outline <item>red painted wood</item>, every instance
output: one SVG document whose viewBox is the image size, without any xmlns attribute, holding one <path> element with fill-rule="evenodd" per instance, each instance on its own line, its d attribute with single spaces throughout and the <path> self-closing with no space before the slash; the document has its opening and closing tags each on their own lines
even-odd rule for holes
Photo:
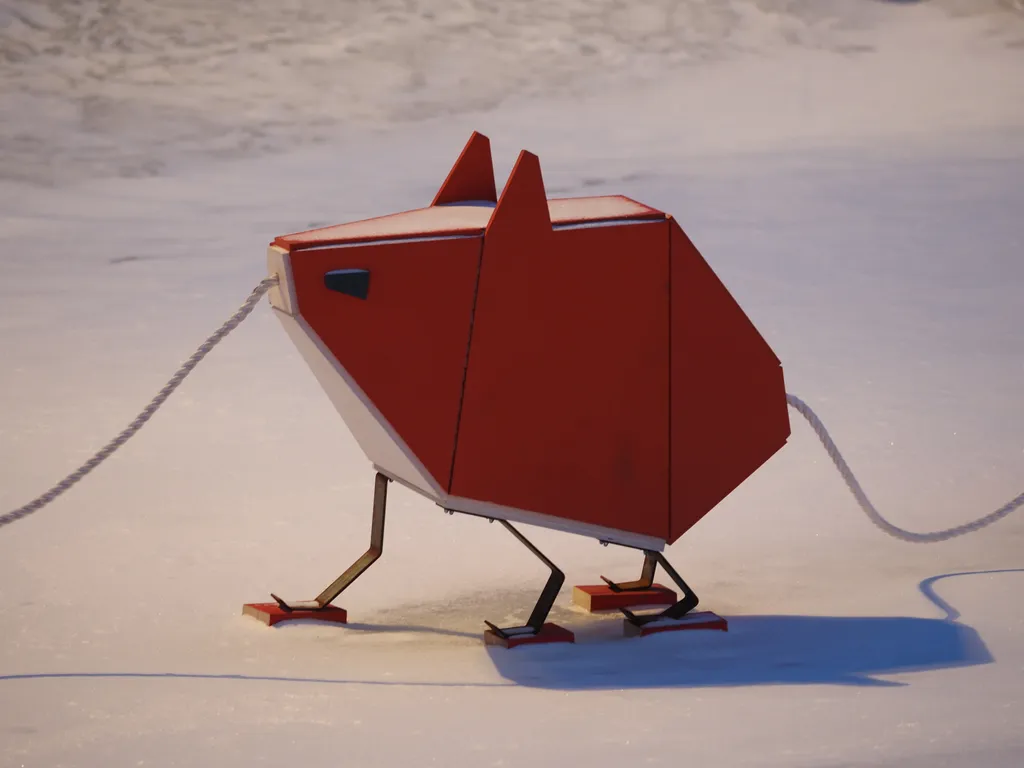
<svg viewBox="0 0 1024 768">
<path fill-rule="evenodd" d="M 484 640 L 486 645 L 494 645 L 507 648 L 512 648 L 523 645 L 531 645 L 555 643 L 575 643 L 575 637 L 573 632 L 553 623 L 546 623 L 537 635 L 523 635 L 503 638 L 490 629 L 484 631 Z"/>
<path fill-rule="evenodd" d="M 294 610 L 290 612 L 285 611 L 276 603 L 263 603 L 247 604 L 243 606 L 243 614 L 248 615 L 270 626 L 286 621 L 297 620 L 312 620 L 343 624 L 347 622 L 347 613 L 344 609 L 333 606 L 328 606 L 320 610 Z"/>
<path fill-rule="evenodd" d="M 292 251 L 336 245 L 428 237 L 470 236 L 483 234 L 490 216 L 490 209 L 462 206 L 451 207 L 425 208 L 280 236 L 275 239 L 274 244 L 288 251 Z"/>
<path fill-rule="evenodd" d="M 548 200 L 550 218 L 553 225 L 567 225 L 606 220 L 631 220 L 650 219 L 654 220 L 667 218 L 664 213 L 622 195 L 567 198 L 553 198 Z"/>
<path fill-rule="evenodd" d="M 654 209 L 621 196 L 548 201 L 537 156 L 523 151 L 495 209 L 439 206 L 283 238 L 292 255 L 299 310 L 437 481 L 454 495 L 675 541 L 779 449 L 790 435 L 783 377 L 778 359 L 676 222 Z M 493 178 L 487 138 L 474 133 L 434 202 L 488 197 Z M 371 269 L 371 297 L 364 302 L 327 291 L 321 283 L 324 271 L 348 267 Z M 339 238 L 376 237 L 385 232 L 390 237 L 462 232 L 484 236 L 303 250 Z M 552 228 L 552 222 L 601 220 L 612 213 L 637 223 L 578 228 Z"/>
<path fill-rule="evenodd" d="M 621 608 L 632 608 L 666 606 L 673 605 L 677 600 L 676 592 L 659 584 L 653 584 L 650 589 L 615 592 L 605 584 L 600 585 L 579 585 L 574 587 L 572 603 L 592 613 L 615 611 Z"/>
<path fill-rule="evenodd" d="M 481 239 L 469 238 L 301 251 L 292 254 L 292 270 L 299 312 L 443 489 L 449 486 L 469 337 L 472 308 L 481 251 Z M 328 290 L 323 282 L 326 271 L 347 268 L 367 269 L 370 273 L 368 298 L 363 300 Z"/>
<path fill-rule="evenodd" d="M 474 131 L 445 181 L 432 202 L 433 206 L 469 201 L 483 201 L 496 202 L 497 196 L 489 138 Z"/>
<path fill-rule="evenodd" d="M 671 527 L 669 544 L 678 539 L 787 442 L 790 430 L 782 368 L 777 357 L 677 223 L 670 219 L 672 300 L 671 411 Z"/>
<path fill-rule="evenodd" d="M 485 234 L 480 280 L 451 493 L 456 495 L 660 538 L 668 537 L 669 318 L 668 225 L 664 222 L 552 231 L 539 163 L 533 154 L 521 153 Z"/>
</svg>

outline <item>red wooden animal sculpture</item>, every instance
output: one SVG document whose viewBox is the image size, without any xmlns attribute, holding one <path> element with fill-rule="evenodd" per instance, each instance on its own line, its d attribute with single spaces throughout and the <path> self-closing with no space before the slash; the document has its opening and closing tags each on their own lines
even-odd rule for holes
<svg viewBox="0 0 1024 768">
<path fill-rule="evenodd" d="M 281 280 L 270 296 L 273 308 L 377 472 L 371 549 L 314 601 L 290 604 L 274 596 L 282 611 L 322 611 L 382 553 L 387 483 L 397 480 L 446 510 L 498 520 L 551 568 L 551 576 L 526 626 L 502 629 L 487 623 L 499 641 L 558 634 L 545 620 L 563 581 L 563 574 L 511 525 L 518 522 L 572 532 L 645 552 L 641 580 L 608 588 L 618 593 L 649 588 L 659 563 L 680 588 L 683 597 L 656 616 L 625 614 L 635 627 L 654 619 L 680 619 L 697 604 L 696 596 L 660 554 L 785 444 L 790 431 L 781 363 L 673 217 L 623 196 L 547 199 L 537 156 L 522 151 L 498 199 L 487 137 L 474 133 L 430 207 L 276 238 L 269 250 L 269 270 Z"/>
</svg>

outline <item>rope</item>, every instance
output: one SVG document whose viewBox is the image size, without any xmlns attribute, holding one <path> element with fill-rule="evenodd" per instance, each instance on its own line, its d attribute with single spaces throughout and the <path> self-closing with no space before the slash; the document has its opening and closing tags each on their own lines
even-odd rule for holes
<svg viewBox="0 0 1024 768">
<path fill-rule="evenodd" d="M 806 419 L 818 437 L 861 508 L 872 522 L 885 533 L 907 542 L 916 543 L 934 543 L 944 541 L 982 529 L 1002 519 L 1024 504 L 1024 492 L 995 511 L 978 519 L 956 527 L 929 533 L 918 533 L 905 530 L 890 523 L 879 513 L 869 500 L 819 418 L 801 399 L 791 394 L 786 394 L 788 404 Z"/>
<path fill-rule="evenodd" d="M 208 353 L 252 312 L 265 293 L 278 283 L 278 277 L 274 276 L 261 281 L 244 303 L 215 333 L 208 337 L 192 356 L 180 367 L 174 375 L 138 416 L 120 433 L 84 464 L 39 497 L 18 509 L 0 516 L 0 527 L 6 526 L 31 514 L 46 506 L 78 482 L 106 459 L 138 432 L 170 395 Z"/>
<path fill-rule="evenodd" d="M 69 489 L 104 461 L 141 429 L 173 392 L 211 350 L 250 315 L 265 293 L 278 283 L 278 277 L 274 276 L 261 281 L 239 309 L 186 360 L 167 383 L 134 420 L 112 440 L 80 467 L 33 501 L 0 517 L 0 528 L 13 523 L 43 508 Z M 915 533 L 898 527 L 888 522 L 871 503 L 820 420 L 810 407 L 795 395 L 787 394 L 787 403 L 806 419 L 818 437 L 863 511 L 874 524 L 887 534 L 904 541 L 915 543 L 934 543 L 954 538 L 986 527 L 1005 517 L 1024 504 L 1024 493 L 988 515 L 960 526 L 930 533 Z"/>
</svg>

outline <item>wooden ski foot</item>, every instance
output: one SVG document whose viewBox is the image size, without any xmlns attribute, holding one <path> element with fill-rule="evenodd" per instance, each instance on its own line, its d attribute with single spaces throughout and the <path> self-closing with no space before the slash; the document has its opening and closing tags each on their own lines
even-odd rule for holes
<svg viewBox="0 0 1024 768">
<path fill-rule="evenodd" d="M 575 643 L 575 637 L 573 632 L 553 623 L 545 623 L 539 633 L 519 633 L 515 630 L 505 630 L 508 636 L 504 638 L 492 629 L 484 630 L 484 644 L 512 648 L 521 645 L 556 643 Z"/>
<path fill-rule="evenodd" d="M 347 623 L 347 611 L 339 607 L 329 606 L 317 610 L 299 609 L 288 611 L 276 603 L 257 603 L 243 605 L 243 615 L 248 615 L 270 626 L 284 621 L 299 620 L 312 620 L 343 624 Z"/>
<path fill-rule="evenodd" d="M 728 631 L 728 625 L 725 619 L 710 611 L 690 613 L 679 619 L 663 618 L 641 624 L 637 624 L 626 618 L 623 623 L 625 635 L 631 637 L 645 636 L 660 632 L 686 630 L 713 630 Z"/>
<path fill-rule="evenodd" d="M 607 584 L 574 586 L 572 600 L 573 604 L 590 613 L 600 613 L 614 611 L 624 608 L 663 608 L 673 605 L 677 600 L 676 592 L 659 584 L 655 584 L 646 589 L 614 591 Z"/>
</svg>

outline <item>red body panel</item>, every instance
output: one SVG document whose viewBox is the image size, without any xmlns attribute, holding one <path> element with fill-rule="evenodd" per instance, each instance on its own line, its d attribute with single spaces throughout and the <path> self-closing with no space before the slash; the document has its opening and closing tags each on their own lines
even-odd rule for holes
<svg viewBox="0 0 1024 768">
<path fill-rule="evenodd" d="M 672 488 L 670 543 L 675 541 L 785 444 L 790 432 L 782 369 L 779 360 L 674 219 L 670 220 L 671 234 L 672 324 L 671 458 Z"/>
<path fill-rule="evenodd" d="M 568 519 L 664 538 L 668 536 L 668 224 L 664 222 L 552 231 L 537 158 L 523 153 L 503 194 L 486 235 L 451 494 Z"/>
<path fill-rule="evenodd" d="M 487 139 L 475 133 L 430 208 L 278 238 L 276 243 L 289 252 L 297 310 L 442 490 L 437 502 L 483 502 L 581 524 L 568 529 L 594 534 L 593 526 L 674 542 L 786 443 L 790 430 L 782 370 L 778 359 L 676 222 L 663 213 L 622 196 L 547 200 L 537 157 L 523 151 L 495 207 L 458 204 L 493 199 L 494 182 Z M 330 291 L 323 283 L 326 271 L 359 268 L 370 272 L 367 298 Z"/>
<path fill-rule="evenodd" d="M 450 478 L 469 337 L 472 308 L 481 250 L 479 237 L 299 251 L 293 254 L 292 268 L 299 312 L 441 486 L 447 489 Z M 352 268 L 370 270 L 370 298 L 363 300 L 329 290 L 324 285 L 325 271 Z"/>
</svg>

